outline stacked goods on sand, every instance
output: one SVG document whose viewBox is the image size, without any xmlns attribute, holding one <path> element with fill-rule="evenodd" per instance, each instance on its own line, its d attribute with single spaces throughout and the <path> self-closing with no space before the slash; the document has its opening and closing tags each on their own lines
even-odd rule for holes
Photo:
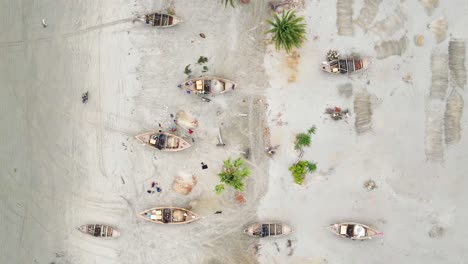
<svg viewBox="0 0 468 264">
<path fill-rule="evenodd" d="M 179 173 L 179 175 L 175 177 L 173 182 L 172 189 L 176 192 L 180 194 L 187 195 L 189 194 L 197 183 L 197 177 L 188 173 Z"/>
<path fill-rule="evenodd" d="M 176 124 L 186 129 L 192 129 L 192 130 L 198 127 L 198 120 L 192 115 L 184 111 L 180 111 L 176 113 Z"/>
</svg>

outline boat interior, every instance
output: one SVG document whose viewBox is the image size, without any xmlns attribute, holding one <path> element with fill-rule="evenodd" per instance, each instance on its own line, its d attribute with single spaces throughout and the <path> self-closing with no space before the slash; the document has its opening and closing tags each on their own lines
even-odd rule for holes
<svg viewBox="0 0 468 264">
<path fill-rule="evenodd" d="M 161 133 L 151 135 L 149 142 L 152 145 L 159 149 L 175 149 L 179 147 L 180 143 L 180 139 L 177 137 L 173 136 L 169 136 L 165 134 Z"/>
<path fill-rule="evenodd" d="M 261 225 L 254 229 L 253 235 L 255 236 L 264 237 L 277 235 L 281 235 L 282 233 L 282 225 L 280 224 L 261 224 Z"/>
<path fill-rule="evenodd" d="M 187 221 L 188 213 L 185 211 L 178 209 L 168 208 L 165 208 L 161 209 L 155 209 L 145 213 L 146 216 L 149 220 L 156 221 L 164 223 L 174 223 L 183 222 Z"/>
<path fill-rule="evenodd" d="M 221 80 L 215 79 L 199 79 L 194 82 L 190 81 L 184 84 L 187 86 L 192 90 L 194 90 L 198 93 L 208 94 L 213 93 L 221 93 L 225 91 L 230 89 L 234 89 L 234 84 L 229 82 L 225 82 Z"/>
<path fill-rule="evenodd" d="M 153 14 L 145 15 L 145 18 L 146 24 L 150 24 L 154 26 L 168 26 L 173 24 L 173 16 L 168 15 L 168 14 L 155 13 Z"/>
<path fill-rule="evenodd" d="M 87 225 L 87 233 L 88 233 L 96 237 L 103 237 L 112 236 L 112 228 L 108 227 L 109 226 L 95 225 Z"/>
</svg>

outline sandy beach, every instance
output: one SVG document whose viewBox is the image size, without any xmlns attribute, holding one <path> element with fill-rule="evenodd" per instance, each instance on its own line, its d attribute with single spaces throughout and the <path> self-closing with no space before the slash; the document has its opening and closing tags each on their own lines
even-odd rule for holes
<svg viewBox="0 0 468 264">
<path fill-rule="evenodd" d="M 467 185 L 468 159 L 466 92 L 466 30 L 468 7 L 467 1 L 363 0 L 306 1 L 297 11 L 307 22 L 307 42 L 291 55 L 276 51 L 265 35 L 267 18 L 271 16 L 266 1 L 260 0 L 226 9 L 217 0 L 197 1 L 25 1 L 3 0 L 1 4 L 0 67 L 0 234 L 0 263 L 86 264 L 91 263 L 200 263 L 205 264 L 288 263 L 333 264 L 366 263 L 465 263 L 468 258 L 463 224 L 468 214 L 468 196 L 462 188 Z M 198 119 L 199 127 L 192 133 L 179 127 L 175 133 L 193 145 L 190 149 L 175 153 L 161 152 L 139 143 L 134 136 L 147 131 L 170 130 L 179 111 L 190 113 Z M 245 204 L 236 203 L 231 188 L 219 196 L 214 193 L 223 159 L 244 157 L 252 173 L 246 183 Z M 176 86 L 188 78 L 183 69 L 190 64 L 193 77 L 203 75 L 223 77 L 239 83 L 235 91 L 212 97 L 208 103 Z M 148 223 L 137 217 L 139 212 L 155 206 L 177 206 L 187 208 L 202 216 L 201 220 L 185 225 L 171 226 Z M 342 54 L 369 57 L 373 61 L 368 70 L 348 75 L 332 75 L 319 70 L 328 49 L 336 49 Z M 296 185 L 287 167 L 297 160 L 298 153 L 293 148 L 294 136 L 316 126 L 311 146 L 305 149 L 303 159 L 317 162 L 317 172 L 307 175 L 303 186 Z M 325 229 L 328 225 L 346 221 L 361 222 L 382 231 L 383 237 L 363 242 L 349 241 L 335 236 Z M 294 227 L 293 235 L 276 239 L 253 239 L 241 233 L 246 225 L 259 220 L 281 221 Z M 135 16 L 158 10 L 172 10 L 185 21 L 173 28 L 162 30 L 131 22 Z M 87 223 L 104 223 L 117 227 L 122 235 L 117 239 L 99 239 L 81 233 L 75 228 Z M 190 194 L 182 195 L 171 190 L 174 179 L 181 175 L 196 175 L 197 183 Z M 351 115 L 344 120 L 334 121 L 324 113 L 326 107 L 349 108 Z M 265 154 L 265 147 L 280 145 L 272 159 Z M 162 188 L 162 193 L 146 193 L 153 181 Z M 206 73 L 196 62 L 201 55 L 208 58 Z M 366 180 L 374 180 L 378 187 L 370 192 L 364 186 Z M 227 146 L 218 147 L 218 127 Z M 80 95 L 89 90 L 89 101 L 83 105 Z M 208 164 L 208 169 L 202 171 L 200 162 Z"/>
</svg>

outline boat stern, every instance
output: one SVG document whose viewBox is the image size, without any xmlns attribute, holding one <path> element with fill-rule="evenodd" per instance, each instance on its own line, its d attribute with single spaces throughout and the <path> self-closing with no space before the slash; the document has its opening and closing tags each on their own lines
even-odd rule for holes
<svg viewBox="0 0 468 264">
<path fill-rule="evenodd" d="M 327 62 L 325 61 L 321 63 L 321 70 L 329 73 L 332 73 L 332 70 L 330 64 Z"/>
</svg>

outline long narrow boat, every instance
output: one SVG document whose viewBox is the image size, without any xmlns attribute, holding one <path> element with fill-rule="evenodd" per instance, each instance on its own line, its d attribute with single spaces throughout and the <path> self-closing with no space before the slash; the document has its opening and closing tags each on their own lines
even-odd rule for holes
<svg viewBox="0 0 468 264">
<path fill-rule="evenodd" d="M 250 236 L 263 238 L 266 237 L 277 237 L 287 235 L 293 232 L 292 228 L 290 226 L 282 224 L 283 223 L 267 222 L 258 222 L 260 223 L 255 223 L 247 227 L 244 231 L 244 233 Z"/>
<path fill-rule="evenodd" d="M 178 85 L 179 89 L 180 88 L 186 89 L 189 93 L 202 94 L 221 94 L 230 91 L 234 90 L 237 84 L 230 80 L 217 77 L 202 77 L 191 79 Z"/>
<path fill-rule="evenodd" d="M 370 64 L 370 60 L 366 59 L 348 58 L 344 59 L 337 59 L 329 61 L 326 61 L 322 62 L 321 70 L 331 73 L 342 73 L 340 74 L 350 73 L 362 70 L 367 69 Z"/>
<path fill-rule="evenodd" d="M 188 210 L 183 208 L 173 207 L 156 207 L 143 211 L 138 216 L 147 221 L 160 224 L 187 224 L 194 221 L 199 219 L 200 217 L 196 214 Z"/>
<path fill-rule="evenodd" d="M 152 131 L 137 135 L 136 138 L 140 141 L 145 144 L 156 148 L 162 151 L 174 152 L 183 150 L 189 148 L 191 145 L 186 141 L 180 137 L 169 133 L 160 132 L 156 132 Z"/>
<path fill-rule="evenodd" d="M 335 234 L 341 237 L 346 238 L 353 240 L 360 240 L 371 239 L 378 236 L 382 236 L 384 234 L 363 224 L 356 223 L 352 222 L 345 222 L 343 223 L 334 224 L 326 228 Z"/>
<path fill-rule="evenodd" d="M 152 26 L 160 28 L 165 28 L 174 26 L 183 21 L 182 20 L 182 19 L 176 16 L 171 15 L 163 12 L 157 12 L 155 13 L 147 14 L 143 16 L 137 16 L 135 20 L 136 20 L 140 21 L 150 26 Z"/>
<path fill-rule="evenodd" d="M 89 224 L 85 225 L 82 225 L 77 229 L 83 233 L 96 237 L 119 237 L 121 233 L 114 228 L 110 226 L 99 224 Z"/>
</svg>

